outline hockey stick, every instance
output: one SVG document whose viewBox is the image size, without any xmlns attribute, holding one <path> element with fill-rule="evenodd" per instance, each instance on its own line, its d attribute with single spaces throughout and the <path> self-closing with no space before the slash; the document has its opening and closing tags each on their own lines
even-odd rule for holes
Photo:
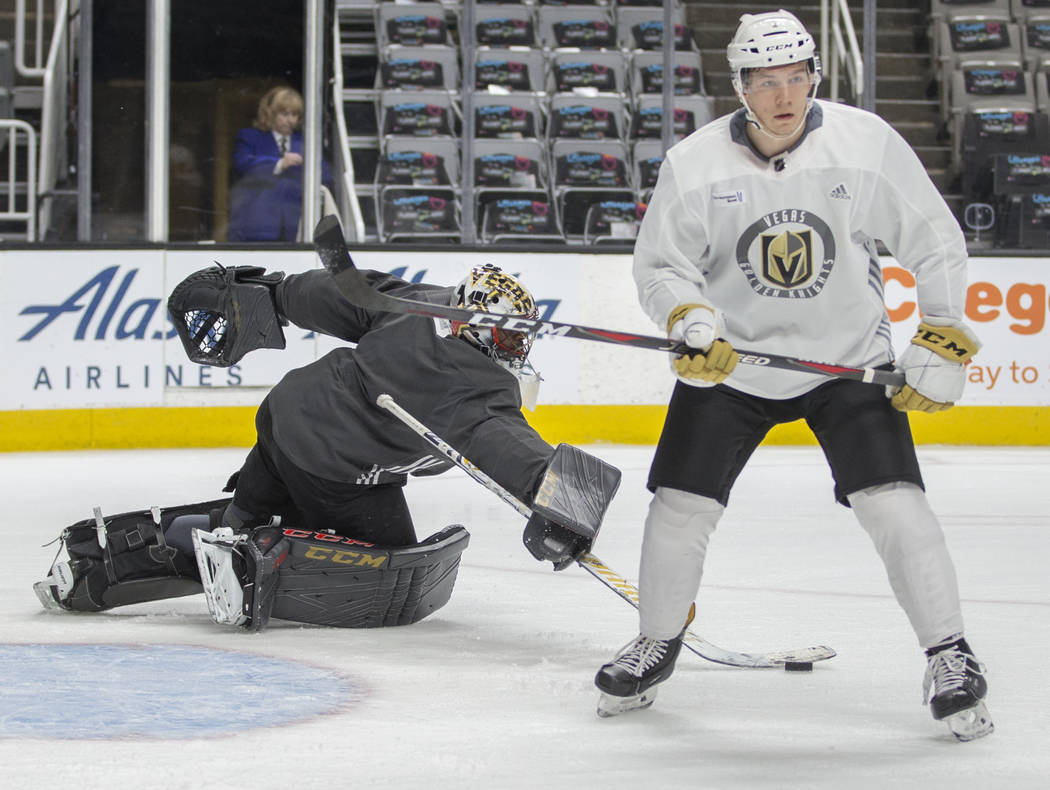
<svg viewBox="0 0 1050 790">
<path fill-rule="evenodd" d="M 686 629 L 683 645 L 706 660 L 731 666 L 749 668 L 769 668 L 800 664 L 809 664 L 835 657 L 835 651 L 825 646 L 818 646 L 794 650 L 755 654 L 724 650 Z M 400 406 L 389 394 L 380 394 L 377 399 L 377 405 L 391 413 L 443 455 L 465 471 L 471 477 L 511 506 L 527 519 L 533 515 L 531 509 Z M 586 553 L 576 563 L 637 609 L 639 600 L 638 590 L 625 579 L 606 565 L 594 554 Z"/>
<path fill-rule="evenodd" d="M 679 354 L 696 352 L 685 344 L 674 344 L 663 338 L 524 317 L 480 312 L 450 305 L 433 304 L 389 295 L 372 289 L 351 260 L 337 217 L 330 215 L 322 218 L 316 227 L 314 238 L 315 248 L 324 266 L 331 274 L 344 297 L 356 306 L 375 311 L 410 314 L 457 321 L 484 327 L 493 327 L 601 342 Z M 885 386 L 904 386 L 904 376 L 894 371 L 852 367 L 809 361 L 786 356 L 737 349 L 740 363 L 818 374 L 835 378 L 850 379 Z"/>
</svg>

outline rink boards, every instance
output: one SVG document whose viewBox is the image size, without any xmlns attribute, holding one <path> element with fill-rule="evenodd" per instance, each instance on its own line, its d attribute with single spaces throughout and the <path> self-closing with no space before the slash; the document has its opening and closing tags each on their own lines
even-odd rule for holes
<svg viewBox="0 0 1050 790">
<path fill-rule="evenodd" d="M 4 365 L 0 377 L 0 451 L 150 447 L 247 446 L 254 440 L 254 408 L 287 370 L 311 362 L 340 343 L 289 327 L 286 350 L 256 352 L 228 370 L 190 364 L 166 315 L 165 296 L 185 275 L 218 261 L 225 265 L 254 264 L 291 273 L 320 265 L 311 250 L 225 250 L 203 247 L 186 249 L 0 250 L 0 311 Z M 965 316 L 985 344 L 969 370 L 970 383 L 959 407 L 937 415 L 912 415 L 913 430 L 920 444 L 1050 445 L 1050 299 L 1050 269 L 1045 258 L 972 258 Z M 548 441 L 652 444 L 658 437 L 673 380 L 663 353 L 557 338 L 538 340 L 531 358 L 544 378 L 538 407 L 528 418 Z M 637 305 L 629 254 L 435 252 L 364 250 L 353 253 L 359 267 L 391 271 L 409 280 L 447 284 L 460 280 L 469 265 L 491 261 L 522 277 L 536 296 L 543 319 L 648 334 L 659 333 Z M 913 277 L 888 258 L 883 269 L 887 304 L 897 350 L 904 349 L 918 321 Z M 803 423 L 780 426 L 766 441 L 778 444 L 808 444 L 814 441 Z"/>
</svg>

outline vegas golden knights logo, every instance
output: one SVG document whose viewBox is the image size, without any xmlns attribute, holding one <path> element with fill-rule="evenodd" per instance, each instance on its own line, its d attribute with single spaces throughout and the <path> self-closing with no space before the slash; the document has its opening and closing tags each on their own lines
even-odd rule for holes
<svg viewBox="0 0 1050 790">
<path fill-rule="evenodd" d="M 811 230 L 807 229 L 800 231 L 785 231 L 776 235 L 766 234 L 761 235 L 762 251 L 762 273 L 767 280 L 784 288 L 792 288 L 805 284 L 813 275 Z"/>
</svg>

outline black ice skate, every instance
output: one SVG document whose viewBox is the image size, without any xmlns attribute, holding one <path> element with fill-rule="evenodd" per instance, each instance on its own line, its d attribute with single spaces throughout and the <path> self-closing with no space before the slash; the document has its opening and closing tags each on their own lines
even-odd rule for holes
<svg viewBox="0 0 1050 790">
<path fill-rule="evenodd" d="M 987 692 L 987 685 L 984 675 L 985 668 L 975 657 L 963 638 L 929 656 L 923 687 L 924 701 L 929 701 L 931 712 L 935 720 L 944 720 L 956 738 L 962 741 L 968 741 L 988 735 L 995 729 L 983 699 Z"/>
<path fill-rule="evenodd" d="M 632 710 L 648 708 L 656 698 L 655 685 L 667 679 L 672 673 L 682 642 L 682 634 L 669 640 L 653 639 L 640 635 L 622 649 L 612 661 L 602 666 L 595 677 L 595 684 L 603 692 L 598 705 L 598 716 L 607 717 Z"/>
</svg>

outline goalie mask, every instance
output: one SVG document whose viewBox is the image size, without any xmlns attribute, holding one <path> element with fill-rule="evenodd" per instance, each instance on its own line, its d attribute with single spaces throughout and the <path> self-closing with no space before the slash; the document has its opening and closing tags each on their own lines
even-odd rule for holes
<svg viewBox="0 0 1050 790">
<path fill-rule="evenodd" d="M 492 263 L 472 268 L 467 276 L 455 289 L 452 299 L 453 306 L 488 313 L 507 315 L 517 315 L 532 319 L 538 318 L 538 310 L 534 299 L 527 289 L 513 276 L 506 273 Z M 461 337 L 504 366 L 514 371 L 519 370 L 525 365 L 533 340 L 533 333 L 486 326 L 481 327 L 458 321 L 450 321 L 453 336 Z"/>
<path fill-rule="evenodd" d="M 791 138 L 805 122 L 819 86 L 821 75 L 820 59 L 813 38 L 795 15 L 781 9 L 773 12 L 741 15 L 739 27 L 727 48 L 727 54 L 734 91 L 746 110 L 748 120 L 766 135 L 776 138 Z M 749 72 L 763 68 L 773 68 L 805 62 L 809 67 L 811 86 L 804 113 L 798 127 L 788 135 L 775 134 L 761 125 L 747 99 Z"/>
</svg>

